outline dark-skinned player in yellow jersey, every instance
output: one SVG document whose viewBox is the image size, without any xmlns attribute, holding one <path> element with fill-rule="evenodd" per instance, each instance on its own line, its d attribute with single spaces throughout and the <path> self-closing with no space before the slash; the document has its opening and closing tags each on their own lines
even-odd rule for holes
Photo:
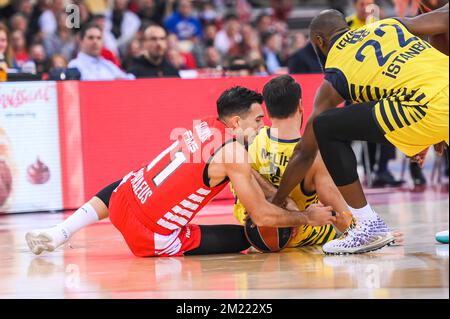
<svg viewBox="0 0 450 319">
<path fill-rule="evenodd" d="M 273 201 L 281 205 L 293 188 L 301 181 L 312 164 L 319 149 L 328 170 L 350 208 L 354 218 L 352 226 L 339 238 L 331 241 L 323 246 L 324 252 L 330 254 L 362 253 L 379 249 L 393 242 L 394 238 L 385 223 L 368 204 L 358 177 L 355 156 L 350 145 L 353 139 L 377 143 L 391 143 L 408 156 L 422 162 L 427 149 L 432 145 L 439 154 L 448 146 L 449 100 L 449 57 L 419 37 L 448 34 L 449 24 L 448 4 L 441 8 L 413 18 L 392 18 L 379 21 L 350 31 L 343 15 L 335 10 L 326 10 L 313 19 L 310 28 L 310 37 L 319 58 L 324 66 L 325 78 L 316 95 L 313 112 L 308 121 L 302 141 L 297 145 Z M 353 101 L 351 105 L 341 108 L 336 107 L 346 100 Z"/>
</svg>

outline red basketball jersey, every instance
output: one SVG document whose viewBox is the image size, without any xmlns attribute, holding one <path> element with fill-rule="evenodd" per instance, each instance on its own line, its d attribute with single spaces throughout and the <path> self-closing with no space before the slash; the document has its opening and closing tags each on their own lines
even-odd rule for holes
<svg viewBox="0 0 450 319">
<path fill-rule="evenodd" d="M 168 234 L 190 222 L 199 211 L 228 184 L 228 178 L 215 187 L 210 187 L 207 168 L 213 155 L 227 143 L 234 141 L 234 137 L 226 130 L 226 126 L 216 118 L 207 118 L 202 120 L 194 121 L 193 130 L 183 129 L 171 133 L 179 136 L 177 140 L 147 165 L 126 175 L 116 190 L 120 192 L 126 192 L 132 209 L 140 221 L 154 232 L 162 234 Z"/>
</svg>

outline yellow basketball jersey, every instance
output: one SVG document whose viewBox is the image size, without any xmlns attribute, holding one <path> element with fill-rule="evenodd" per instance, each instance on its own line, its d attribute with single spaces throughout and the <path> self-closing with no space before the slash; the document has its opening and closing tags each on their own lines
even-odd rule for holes
<svg viewBox="0 0 450 319">
<path fill-rule="evenodd" d="M 325 78 L 330 82 L 343 98 L 354 103 L 374 102 L 374 114 L 387 139 L 409 157 L 432 145 L 444 140 L 448 142 L 448 119 L 449 105 L 445 98 L 448 94 L 449 76 L 449 58 L 425 41 L 411 34 L 399 20 L 390 18 L 367 25 L 356 30 L 351 30 L 335 37 L 328 55 L 325 67 Z"/>
<path fill-rule="evenodd" d="M 274 186 L 278 187 L 297 143 L 301 140 L 299 139 L 288 140 L 278 139 L 270 135 L 270 127 L 263 127 L 253 142 L 249 147 L 248 151 L 251 158 L 253 168 L 257 171 Z M 303 225 L 297 236 L 290 242 L 289 247 L 295 247 L 313 244 L 321 244 L 336 237 L 336 233 L 333 226 L 329 225 L 321 227 L 316 227 Z M 305 192 L 302 181 L 289 195 L 296 203 L 300 211 L 305 210 L 309 205 L 320 202 L 316 192 Z M 244 207 L 236 196 L 234 208 L 234 216 L 240 223 L 244 224 L 245 211 Z"/>
<path fill-rule="evenodd" d="M 326 75 L 343 98 L 357 103 L 361 102 L 378 101 L 383 98 L 395 98 L 396 100 L 408 102 L 412 105 L 424 105 L 437 94 L 448 85 L 449 79 L 448 71 L 449 63 L 448 57 L 434 48 L 425 41 L 411 34 L 403 24 L 394 18 L 383 20 L 367 25 L 356 30 L 351 30 L 335 38 L 327 58 L 325 69 Z"/>
</svg>

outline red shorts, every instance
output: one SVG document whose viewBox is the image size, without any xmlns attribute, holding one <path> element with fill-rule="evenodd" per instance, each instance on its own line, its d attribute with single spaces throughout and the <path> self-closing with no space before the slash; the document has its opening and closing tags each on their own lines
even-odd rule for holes
<svg viewBox="0 0 450 319">
<path fill-rule="evenodd" d="M 134 255 L 141 257 L 151 257 L 155 256 L 159 257 L 178 256 L 182 256 L 185 252 L 196 248 L 200 246 L 201 232 L 198 225 L 188 224 L 181 228 L 173 231 L 170 235 L 164 235 L 154 232 L 140 222 L 136 217 L 134 211 L 136 209 L 131 201 L 123 191 L 119 188 L 116 192 L 113 192 L 109 205 L 109 217 L 111 222 L 122 234 L 128 246 Z"/>
</svg>

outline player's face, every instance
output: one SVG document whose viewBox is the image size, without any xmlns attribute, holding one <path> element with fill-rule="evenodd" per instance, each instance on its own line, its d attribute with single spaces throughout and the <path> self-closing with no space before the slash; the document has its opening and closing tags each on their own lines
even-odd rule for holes
<svg viewBox="0 0 450 319">
<path fill-rule="evenodd" d="M 245 144 L 250 144 L 254 139 L 258 133 L 260 129 L 264 126 L 263 117 L 264 119 L 264 113 L 261 104 L 257 103 L 252 103 L 250 110 L 245 117 L 240 117 L 238 121 L 238 126 L 236 132 L 237 138 L 243 138 Z"/>
</svg>

